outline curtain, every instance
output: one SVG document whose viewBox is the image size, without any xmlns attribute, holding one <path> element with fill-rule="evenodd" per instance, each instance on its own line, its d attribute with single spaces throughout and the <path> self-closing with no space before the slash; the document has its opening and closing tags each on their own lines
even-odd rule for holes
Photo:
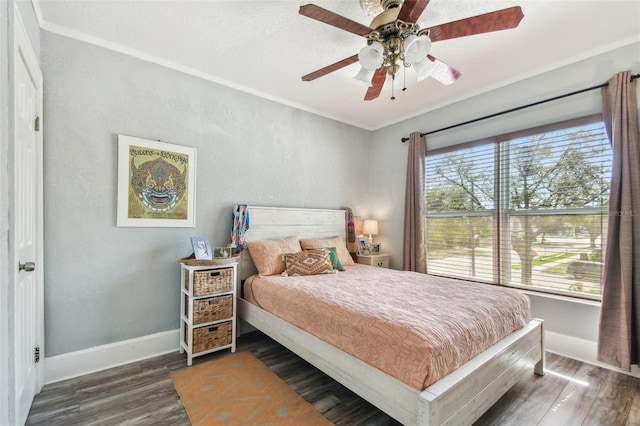
<svg viewBox="0 0 640 426">
<path fill-rule="evenodd" d="M 426 273 L 426 254 L 424 237 L 425 233 L 424 216 L 425 200 L 424 187 L 425 157 L 426 153 L 425 142 L 418 132 L 410 133 L 405 198 L 404 227 L 403 256 L 403 270 Z"/>
<path fill-rule="evenodd" d="M 631 364 L 637 364 L 640 350 L 640 342 L 638 334 L 640 330 L 640 152 L 636 87 L 636 81 L 631 79 L 631 71 L 625 71 L 613 76 L 602 90 L 603 104 L 603 117 L 613 152 L 613 161 L 608 214 L 608 237 L 605 252 L 605 262 L 603 276 L 603 289 L 599 328 L 598 347 L 598 360 L 625 370 L 630 371 Z"/>
</svg>

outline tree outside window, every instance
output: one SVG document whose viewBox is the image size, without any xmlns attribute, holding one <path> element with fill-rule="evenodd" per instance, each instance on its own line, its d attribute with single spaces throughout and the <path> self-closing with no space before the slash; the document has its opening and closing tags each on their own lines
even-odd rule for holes
<svg viewBox="0 0 640 426">
<path fill-rule="evenodd" d="M 599 298 L 602 267 L 601 255 L 606 229 L 606 209 L 608 198 L 611 163 L 610 147 L 601 121 L 556 128 L 495 142 L 467 147 L 442 153 L 428 154 L 426 161 L 425 187 L 427 266 L 430 273 L 594 298 Z"/>
</svg>

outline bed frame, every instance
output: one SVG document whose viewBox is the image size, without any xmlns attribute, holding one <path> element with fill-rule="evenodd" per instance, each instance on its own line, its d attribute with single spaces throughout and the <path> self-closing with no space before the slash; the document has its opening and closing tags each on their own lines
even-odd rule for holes
<svg viewBox="0 0 640 426">
<path fill-rule="evenodd" d="M 521 329 L 511 334 L 437 382 L 421 392 L 387 374 L 240 298 L 238 302 L 239 318 L 269 336 L 386 413 L 405 425 L 470 425 L 487 410 L 532 367 L 537 375 L 544 375 L 544 345 L 542 320 L 535 319 Z M 249 241 L 296 236 L 300 238 L 318 238 L 345 235 L 345 210 L 302 209 L 249 206 L 250 228 L 245 235 Z M 246 249 L 240 260 L 240 276 L 242 280 L 257 272 Z"/>
</svg>

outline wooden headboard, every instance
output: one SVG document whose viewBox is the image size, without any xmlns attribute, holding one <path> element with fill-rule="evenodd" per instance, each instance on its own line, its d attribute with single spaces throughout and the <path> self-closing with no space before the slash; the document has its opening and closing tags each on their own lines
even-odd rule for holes
<svg viewBox="0 0 640 426">
<path fill-rule="evenodd" d="M 247 241 L 255 241 L 273 239 L 295 236 L 299 239 L 308 238 L 327 238 L 339 235 L 346 238 L 345 210 L 316 209 L 248 206 L 250 221 L 250 226 L 245 235 Z M 239 275 L 241 280 L 258 273 L 246 248 L 242 253 L 240 258 Z"/>
</svg>

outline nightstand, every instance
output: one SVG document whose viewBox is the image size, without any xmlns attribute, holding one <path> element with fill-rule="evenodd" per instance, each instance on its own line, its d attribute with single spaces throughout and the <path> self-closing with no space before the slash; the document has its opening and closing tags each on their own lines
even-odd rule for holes
<svg viewBox="0 0 640 426">
<path fill-rule="evenodd" d="M 194 357 L 228 348 L 235 353 L 236 345 L 236 302 L 235 298 L 237 266 L 236 262 L 229 261 L 214 265 L 195 266 L 182 264 L 181 283 L 180 343 L 180 353 L 187 352 L 187 365 L 191 366 Z"/>
<path fill-rule="evenodd" d="M 379 253 L 381 254 L 357 255 L 357 263 L 361 264 L 379 267 L 384 268 L 389 268 L 389 254 Z"/>
</svg>

